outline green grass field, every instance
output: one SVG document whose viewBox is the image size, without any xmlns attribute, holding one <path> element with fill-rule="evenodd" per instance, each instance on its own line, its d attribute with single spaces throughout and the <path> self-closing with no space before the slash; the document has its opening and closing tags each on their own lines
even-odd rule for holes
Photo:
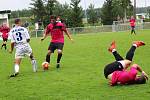
<svg viewBox="0 0 150 100">
<path fill-rule="evenodd" d="M 144 70 L 150 75 L 150 31 L 147 30 L 143 31 L 138 31 L 138 35 L 130 35 L 129 32 L 107 33 L 86 34 L 82 35 L 73 35 L 74 43 L 72 43 L 66 38 L 64 50 L 64 53 L 61 64 L 62 68 L 60 70 L 56 70 L 55 65 L 57 56 L 56 52 L 52 55 L 51 60 L 51 65 L 50 70 L 44 72 L 42 69 L 41 64 L 44 60 L 47 52 L 48 43 L 49 39 L 47 38 L 44 42 L 40 43 L 40 38 L 31 38 L 31 46 L 33 50 L 35 56 L 38 62 L 38 73 L 33 73 L 29 58 L 23 59 L 21 64 L 19 76 L 14 78 L 8 79 L 8 75 L 10 75 L 13 69 L 14 53 L 10 54 L 4 50 L 0 50 L 0 99 L 5 100 L 150 100 L 150 81 L 146 84 L 140 85 L 117 86 L 113 87 L 109 86 L 107 81 L 103 75 L 103 69 L 106 64 L 114 61 L 113 56 L 107 50 L 108 47 L 112 40 L 116 40 L 118 52 L 123 56 L 125 56 L 128 49 L 130 48 L 132 41 L 137 40 L 141 40 L 145 41 L 146 45 L 137 49 L 134 58 L 134 63 L 141 65 Z"/>
</svg>

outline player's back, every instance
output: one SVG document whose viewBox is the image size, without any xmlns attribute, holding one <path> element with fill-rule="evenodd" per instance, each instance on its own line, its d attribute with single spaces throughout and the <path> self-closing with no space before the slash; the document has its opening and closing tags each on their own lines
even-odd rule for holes
<svg viewBox="0 0 150 100">
<path fill-rule="evenodd" d="M 30 38 L 29 34 L 26 28 L 19 26 L 15 26 L 15 27 L 11 29 L 9 35 L 10 33 L 11 41 L 14 42 L 16 44 L 26 44 L 27 43 L 27 39 L 31 39 Z"/>
</svg>

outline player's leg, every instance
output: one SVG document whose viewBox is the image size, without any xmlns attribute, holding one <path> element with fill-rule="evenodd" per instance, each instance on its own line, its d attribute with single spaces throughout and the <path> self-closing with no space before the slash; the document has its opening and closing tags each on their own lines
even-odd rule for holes
<svg viewBox="0 0 150 100">
<path fill-rule="evenodd" d="M 60 61 L 62 57 L 62 55 L 64 43 L 58 43 L 57 46 L 58 54 L 57 59 L 57 63 L 56 68 L 60 68 Z"/>
<path fill-rule="evenodd" d="M 49 47 L 48 48 L 48 52 L 46 56 L 46 63 L 47 61 L 50 65 L 50 57 L 53 52 L 54 54 L 54 52 L 56 48 L 55 43 L 50 43 Z"/>
<path fill-rule="evenodd" d="M 136 36 L 135 27 L 136 26 L 133 26 L 133 31 Z"/>
<path fill-rule="evenodd" d="M 51 50 L 48 50 L 48 52 L 46 56 L 46 63 L 47 61 L 50 65 L 50 57 L 52 53 Z"/>
<path fill-rule="evenodd" d="M 56 68 L 60 68 L 60 61 L 62 57 L 62 50 L 58 50 L 57 63 Z"/>
<path fill-rule="evenodd" d="M 33 70 L 33 72 L 37 72 L 37 62 L 33 55 L 33 53 L 31 53 L 30 56 L 31 61 Z"/>
<path fill-rule="evenodd" d="M 24 46 L 24 54 L 30 57 L 33 70 L 33 72 L 37 72 L 37 62 L 33 55 L 32 49 L 31 48 L 29 44 L 26 44 L 25 48 Z"/>
<path fill-rule="evenodd" d="M 5 47 L 4 41 L 5 43 L 5 39 L 3 37 L 3 42 L 1 46 L 1 50 L 3 47 L 4 45 Z"/>
<path fill-rule="evenodd" d="M 117 52 L 116 48 L 116 44 L 115 41 L 113 41 L 108 49 L 114 56 L 116 60 L 117 61 L 124 60 L 122 56 L 119 56 L 121 55 Z"/>
<path fill-rule="evenodd" d="M 137 41 L 133 42 L 133 43 L 131 47 L 127 53 L 126 55 L 126 59 L 132 61 L 134 54 L 135 51 L 137 47 L 139 47 L 144 45 L 146 44 L 142 41 Z"/>
<path fill-rule="evenodd" d="M 7 38 L 5 38 L 4 41 L 4 47 L 6 51 L 7 48 Z"/>
<path fill-rule="evenodd" d="M 9 77 L 14 77 L 19 74 L 19 68 L 22 58 L 24 58 L 24 54 L 25 56 L 24 51 L 22 48 L 16 48 L 15 58 L 14 71 L 14 73 Z"/>
<path fill-rule="evenodd" d="M 14 72 L 11 76 L 10 74 L 10 77 L 14 77 L 18 75 L 19 73 L 19 68 L 21 61 L 22 58 L 16 58 L 15 61 L 14 68 Z"/>
</svg>

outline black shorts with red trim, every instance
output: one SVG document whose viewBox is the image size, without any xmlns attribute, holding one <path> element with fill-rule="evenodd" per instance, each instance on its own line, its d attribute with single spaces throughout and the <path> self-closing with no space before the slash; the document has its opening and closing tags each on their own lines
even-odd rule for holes
<svg viewBox="0 0 150 100">
<path fill-rule="evenodd" d="M 51 42 L 48 48 L 48 50 L 50 50 L 53 54 L 56 49 L 59 50 L 63 50 L 64 44 L 65 43 L 57 43 Z"/>
</svg>

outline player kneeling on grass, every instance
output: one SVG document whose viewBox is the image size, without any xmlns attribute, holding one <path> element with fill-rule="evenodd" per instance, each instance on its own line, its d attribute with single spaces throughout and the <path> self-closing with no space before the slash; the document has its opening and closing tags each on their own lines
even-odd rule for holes
<svg viewBox="0 0 150 100">
<path fill-rule="evenodd" d="M 14 48 L 14 45 L 16 49 L 15 58 L 14 73 L 9 77 L 16 77 L 14 76 L 18 75 L 19 71 L 19 67 L 21 62 L 21 59 L 24 58 L 25 55 L 28 55 L 30 57 L 33 68 L 33 71 L 36 72 L 37 70 L 37 65 L 36 61 L 33 56 L 32 50 L 29 44 L 30 40 L 30 37 L 27 29 L 23 27 L 21 27 L 21 20 L 19 19 L 15 19 L 15 24 L 16 24 L 14 28 L 11 29 L 9 35 L 10 33 L 11 41 L 11 48 L 9 52 L 12 53 L 12 52 Z"/>
<path fill-rule="evenodd" d="M 46 63 L 47 61 L 50 65 L 50 59 L 51 53 L 55 53 L 53 52 L 57 49 L 58 54 L 57 59 L 57 63 L 56 68 L 60 68 L 60 62 L 62 55 L 64 44 L 64 33 L 62 32 L 65 32 L 68 37 L 72 42 L 73 38 L 72 40 L 71 36 L 67 30 L 64 24 L 60 22 L 56 22 L 56 17 L 52 16 L 51 15 L 50 21 L 51 21 L 50 23 L 46 28 L 43 38 L 40 40 L 42 41 L 50 34 L 51 36 L 51 40 L 50 44 L 48 48 L 48 52 L 46 56 Z"/>
<path fill-rule="evenodd" d="M 111 85 L 113 86 L 119 84 L 132 84 L 130 83 L 142 84 L 146 83 L 146 79 L 148 79 L 148 75 L 143 71 L 142 70 L 137 64 L 133 64 L 131 68 L 130 67 L 130 71 L 127 71 L 127 69 L 130 65 L 132 62 L 132 58 L 133 60 L 134 53 L 137 47 L 139 47 L 144 45 L 146 44 L 142 41 L 137 41 L 133 42 L 133 43 L 130 49 L 127 53 L 126 55 L 126 59 L 124 61 L 123 57 L 120 56 L 116 50 L 116 45 L 114 40 L 108 50 L 113 54 L 116 60 L 116 61 L 109 64 L 105 66 L 104 71 L 105 78 L 109 80 L 110 84 Z M 143 74 L 140 76 L 137 75 L 137 71 L 141 72 Z"/>
</svg>

